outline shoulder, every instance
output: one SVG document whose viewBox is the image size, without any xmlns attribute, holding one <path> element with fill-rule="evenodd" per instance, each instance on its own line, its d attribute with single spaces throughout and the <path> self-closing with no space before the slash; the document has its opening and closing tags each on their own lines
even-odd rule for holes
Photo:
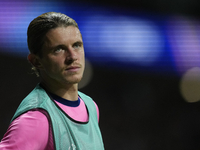
<svg viewBox="0 0 200 150">
<path fill-rule="evenodd" d="M 29 123 L 34 122 L 37 124 L 33 125 L 36 126 L 36 127 L 40 125 L 38 123 L 44 123 L 48 122 L 47 116 L 45 115 L 43 111 L 40 111 L 39 109 L 37 110 L 31 110 L 21 115 L 12 122 L 22 123 L 20 124 L 26 124 L 26 122 Z"/>
<path fill-rule="evenodd" d="M 43 88 L 38 85 L 22 100 L 22 101 L 17 109 L 17 110 L 14 115 L 12 119 L 10 120 L 12 121 L 19 116 L 25 112 L 30 111 L 28 110 L 39 108 L 43 103 L 45 106 L 45 103 L 49 98 L 47 94 Z"/>
<path fill-rule="evenodd" d="M 9 129 L 12 128 L 13 130 L 19 134 L 28 134 L 26 133 L 28 130 L 29 137 L 37 137 L 37 134 L 42 132 L 49 128 L 48 118 L 47 117 L 42 111 L 35 110 L 31 110 L 21 115 L 11 122 Z M 13 131 L 12 129 L 11 131 Z"/>
<path fill-rule="evenodd" d="M 94 100 L 89 96 L 79 91 L 78 93 L 80 97 L 93 113 L 90 115 L 94 115 L 96 119 L 97 116 L 97 118 L 99 123 L 99 110 L 98 106 Z"/>
<path fill-rule="evenodd" d="M 87 99 L 91 100 L 93 99 L 89 96 L 79 91 L 78 90 L 78 95 L 83 99 Z"/>
<path fill-rule="evenodd" d="M 80 97 L 84 102 L 88 107 L 92 107 L 92 109 L 95 105 L 95 103 L 91 97 L 79 91 L 78 92 L 79 97 Z"/>
<path fill-rule="evenodd" d="M 8 129 L 1 142 L 1 146 L 2 145 L 11 149 L 16 149 L 14 148 L 19 147 L 20 149 L 24 149 L 29 148 L 34 146 L 35 148 L 38 147 L 45 148 L 47 144 L 48 140 L 49 129 L 49 125 L 47 116 L 43 113 L 39 111 L 29 111 L 21 115 L 14 120 L 13 120 Z"/>
</svg>

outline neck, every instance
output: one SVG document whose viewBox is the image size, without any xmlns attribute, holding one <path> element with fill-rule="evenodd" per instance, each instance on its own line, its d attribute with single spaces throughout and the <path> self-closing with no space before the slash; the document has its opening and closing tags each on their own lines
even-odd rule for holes
<svg viewBox="0 0 200 150">
<path fill-rule="evenodd" d="M 41 83 L 46 89 L 48 91 L 65 99 L 72 101 L 76 101 L 78 98 L 78 84 L 67 84 L 63 85 L 54 83 L 51 83 L 43 81 Z"/>
</svg>

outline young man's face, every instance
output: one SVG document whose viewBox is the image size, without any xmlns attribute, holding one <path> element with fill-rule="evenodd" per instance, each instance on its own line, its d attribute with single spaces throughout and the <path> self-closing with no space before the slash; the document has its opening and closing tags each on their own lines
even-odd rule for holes
<svg viewBox="0 0 200 150">
<path fill-rule="evenodd" d="M 42 58 L 40 58 L 41 67 L 40 70 L 40 74 L 43 80 L 47 82 L 49 82 L 61 84 L 74 84 L 78 83 L 81 79 L 84 71 L 85 64 L 85 60 L 83 44 L 82 37 L 80 32 L 79 29 L 73 26 L 70 26 L 66 27 L 59 27 L 51 30 L 46 34 L 45 41 L 42 51 Z"/>
</svg>

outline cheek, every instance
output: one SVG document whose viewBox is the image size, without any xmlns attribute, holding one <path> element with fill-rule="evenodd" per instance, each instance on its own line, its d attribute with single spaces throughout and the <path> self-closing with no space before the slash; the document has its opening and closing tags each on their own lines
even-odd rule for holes
<svg viewBox="0 0 200 150">
<path fill-rule="evenodd" d="M 84 63 L 85 63 L 85 55 L 83 50 L 80 54 L 81 62 Z"/>
<path fill-rule="evenodd" d="M 45 62 L 46 70 L 52 71 L 53 72 L 59 70 L 60 67 L 61 69 L 61 60 L 57 59 L 59 60 L 54 60 L 50 59 L 52 60 L 48 60 Z"/>
<path fill-rule="evenodd" d="M 81 58 L 81 63 L 83 66 L 84 68 L 85 64 L 85 57 L 83 55 Z"/>
</svg>

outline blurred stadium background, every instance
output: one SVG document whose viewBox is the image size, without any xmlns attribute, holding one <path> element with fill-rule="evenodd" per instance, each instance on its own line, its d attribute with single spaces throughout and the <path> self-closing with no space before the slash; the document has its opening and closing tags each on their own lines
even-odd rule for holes
<svg viewBox="0 0 200 150">
<path fill-rule="evenodd" d="M 0 0 L 0 71 L 1 75 L 0 82 L 1 103 L 0 108 L 0 138 L 2 138 L 17 107 L 21 101 L 35 86 L 40 81 L 35 75 L 31 74 L 31 67 L 26 58 L 28 51 L 26 40 L 26 33 L 29 22 L 34 18 L 43 13 L 51 11 L 62 12 L 75 19 L 78 23 L 83 36 L 85 50 L 87 62 L 84 78 L 80 85 L 80 91 L 84 92 L 92 97 L 100 107 L 100 127 L 102 131 L 105 147 L 108 150 L 195 150 L 200 149 L 200 51 L 200 5 L 198 0 L 106 0 L 100 1 L 84 0 L 80 1 L 76 0 L 71 1 L 65 0 Z"/>
</svg>

